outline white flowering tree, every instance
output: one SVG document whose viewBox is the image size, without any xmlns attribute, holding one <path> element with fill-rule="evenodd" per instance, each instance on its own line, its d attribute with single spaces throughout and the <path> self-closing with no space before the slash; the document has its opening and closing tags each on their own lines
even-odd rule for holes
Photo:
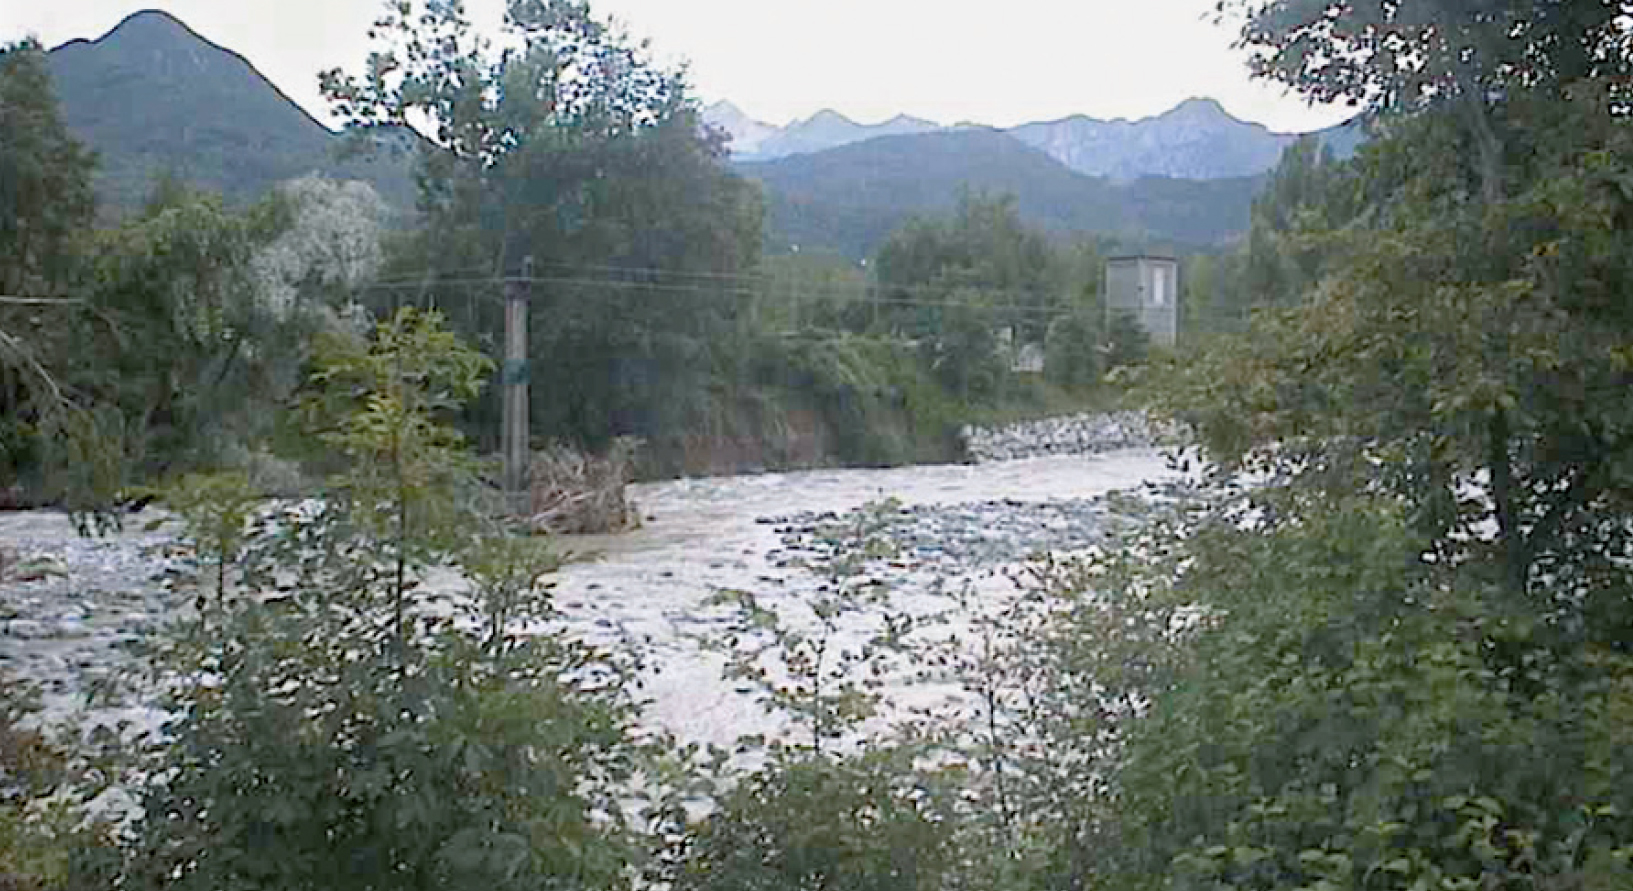
<svg viewBox="0 0 1633 891">
<path fill-rule="evenodd" d="M 255 252 L 251 264 L 261 306 L 277 319 L 286 319 L 301 306 L 337 307 L 377 274 L 383 262 L 382 236 L 390 210 L 373 188 L 364 182 L 331 180 L 314 174 L 281 184 L 275 198 L 288 221 L 275 238 Z"/>
</svg>

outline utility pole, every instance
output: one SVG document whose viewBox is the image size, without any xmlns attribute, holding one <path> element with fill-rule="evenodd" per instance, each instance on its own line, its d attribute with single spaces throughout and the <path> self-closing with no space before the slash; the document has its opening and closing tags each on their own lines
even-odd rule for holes
<svg viewBox="0 0 1633 891">
<path fill-rule="evenodd" d="M 524 258 L 520 275 L 508 278 L 505 283 L 505 358 L 501 373 L 503 391 L 503 425 L 504 487 L 511 512 L 517 516 L 525 516 L 530 512 L 529 469 L 531 457 L 529 437 L 529 410 L 528 315 L 533 269 L 532 256 Z"/>
</svg>

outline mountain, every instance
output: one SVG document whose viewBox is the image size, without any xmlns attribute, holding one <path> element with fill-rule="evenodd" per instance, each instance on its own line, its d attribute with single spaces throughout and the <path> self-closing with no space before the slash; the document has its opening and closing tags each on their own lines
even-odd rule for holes
<svg viewBox="0 0 1633 891">
<path fill-rule="evenodd" d="M 873 125 L 860 124 L 835 111 L 823 110 L 807 118 L 779 128 L 750 118 L 730 102 L 718 102 L 703 110 L 704 121 L 727 132 L 731 139 L 729 146 L 734 157 L 739 160 L 769 160 L 799 154 L 818 152 L 875 138 L 937 131 L 943 128 L 933 122 L 904 115 Z"/>
<path fill-rule="evenodd" d="M 1118 120 L 1104 121 L 1082 116 L 1019 126 L 1010 131 L 1016 138 L 1047 153 L 1077 172 L 1123 180 L 1153 175 L 1197 179 L 1207 179 L 1253 175 L 1274 167 L 1285 147 L 1296 140 L 1297 136 L 1270 132 L 1265 126 L 1234 119 L 1213 99 L 1191 99 L 1160 115 L 1136 121 Z"/>
<path fill-rule="evenodd" d="M 72 41 L 50 51 L 49 62 L 67 126 L 76 136 L 100 153 L 97 192 L 107 206 L 126 209 L 140 206 L 157 175 L 168 171 L 191 183 L 221 192 L 231 201 L 251 200 L 279 182 L 313 172 L 371 182 L 390 203 L 411 208 L 414 194 L 409 160 L 414 136 L 403 133 L 380 133 L 374 141 L 384 149 L 367 158 L 339 159 L 345 138 L 320 124 L 263 77 L 244 58 L 205 39 L 165 12 L 145 11 L 132 14 L 101 39 Z"/>
<path fill-rule="evenodd" d="M 1246 230 L 1252 200 L 1262 182 L 1262 176 L 1196 180 L 1148 177 L 1122 182 L 1080 174 L 1007 132 L 986 128 L 961 129 L 877 138 L 824 151 L 759 162 L 737 162 L 738 170 L 764 186 L 773 250 L 793 245 L 830 248 L 859 259 L 870 255 L 889 233 L 912 215 L 950 210 L 962 187 L 1013 195 L 1022 218 L 1056 232 L 1110 234 L 1141 245 L 1208 245 L 1223 242 Z"/>
<path fill-rule="evenodd" d="M 903 115 L 876 125 L 859 124 L 834 111 L 824 110 L 803 121 L 796 122 L 768 137 L 760 145 L 760 156 L 772 158 L 826 150 L 876 138 L 930 132 L 940 128 L 931 122 Z"/>
<path fill-rule="evenodd" d="M 1080 121 L 1060 130 L 1011 133 L 972 125 L 948 129 L 904 115 L 877 125 L 862 125 L 829 110 L 780 129 L 761 124 L 725 102 L 708 109 L 709 119 L 771 160 L 735 162 L 740 171 L 765 185 L 772 243 L 823 245 L 863 258 L 910 214 L 949 209 L 961 186 L 1014 194 L 1025 217 L 1059 232 L 1112 233 L 1148 243 L 1212 244 L 1245 230 L 1257 178 L 1224 176 L 1265 162 L 1256 141 L 1276 135 L 1233 119 L 1215 104 L 1201 99 L 1144 122 L 1112 122 L 1124 128 L 1163 128 L 1143 150 L 1147 159 L 1113 167 L 1126 181 L 1084 175 L 1057 159 L 1093 131 Z M 314 171 L 370 181 L 397 207 L 412 207 L 414 191 L 409 169 L 418 137 L 407 130 L 371 134 L 380 151 L 366 159 L 338 160 L 337 151 L 348 139 L 326 128 L 278 91 L 242 57 L 211 43 L 163 12 L 134 14 L 97 41 L 73 41 L 52 51 L 49 59 L 68 126 L 102 156 L 97 185 L 107 207 L 138 208 L 158 174 L 168 171 L 239 201 L 252 200 L 279 182 Z M 1198 180 L 1133 175 L 1163 157 L 1190 158 L 1160 169 L 1218 177 Z M 1048 143 L 1053 153 L 1028 144 L 1023 134 Z M 1158 151 L 1166 141 L 1177 147 L 1167 157 Z"/>
<path fill-rule="evenodd" d="M 1230 115 L 1215 99 L 1193 98 L 1162 114 L 1138 120 L 1104 120 L 1078 115 L 1054 121 L 1024 124 L 1006 131 L 1022 142 L 1040 150 L 1076 172 L 1126 181 L 1149 175 L 1203 180 L 1258 175 L 1276 166 L 1282 151 L 1300 135 L 1275 133 L 1260 124 L 1242 121 Z M 825 111 L 781 129 L 750 118 L 730 103 L 722 102 L 705 110 L 705 118 L 729 133 L 732 156 L 739 161 L 766 161 L 840 147 L 873 138 L 950 130 L 991 129 L 982 125 L 963 123 L 947 129 L 925 120 L 902 116 L 872 127 L 860 125 L 835 112 Z M 1351 123 L 1316 134 L 1342 157 L 1352 154 L 1359 139 L 1359 126 Z"/>
<path fill-rule="evenodd" d="M 733 154 L 752 155 L 757 153 L 761 144 L 769 137 L 779 132 L 780 128 L 751 118 L 730 101 L 719 101 L 703 109 L 702 116 L 706 124 L 725 132 Z"/>
</svg>

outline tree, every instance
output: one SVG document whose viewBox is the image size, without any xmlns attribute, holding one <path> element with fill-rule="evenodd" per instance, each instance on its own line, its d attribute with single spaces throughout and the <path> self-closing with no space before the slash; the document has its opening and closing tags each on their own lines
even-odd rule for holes
<svg viewBox="0 0 1633 891">
<path fill-rule="evenodd" d="M 760 263 L 764 281 L 751 309 L 754 324 L 771 332 L 788 333 L 813 328 L 837 331 L 866 331 L 884 308 L 873 302 L 876 295 L 871 289 L 863 268 L 833 252 L 801 251 L 767 257 Z"/>
<path fill-rule="evenodd" d="M 261 300 L 251 265 L 255 249 L 271 229 L 253 213 L 233 213 L 216 198 L 178 185 L 157 190 L 143 214 L 98 234 L 85 292 L 89 309 L 73 334 L 83 346 L 66 366 L 65 376 L 86 400 L 122 416 L 129 483 L 156 477 L 166 469 L 206 463 L 237 433 L 264 420 L 254 409 L 258 395 L 276 400 L 276 392 L 257 391 L 259 372 L 295 352 L 276 342 L 277 321 Z"/>
<path fill-rule="evenodd" d="M 71 274 L 75 241 L 92 222 L 95 207 L 91 183 L 96 157 L 68 132 L 62 120 L 43 49 L 36 41 L 28 40 L 0 48 L 0 295 L 60 296 Z"/>
<path fill-rule="evenodd" d="M 894 232 L 880 249 L 874 265 L 886 324 L 898 334 L 918 340 L 926 363 L 943 385 L 963 400 L 987 400 L 997 395 L 1007 372 L 1004 357 L 998 354 L 999 330 L 1008 328 L 1015 342 L 1037 342 L 1045 337 L 1050 316 L 1068 302 L 1068 264 L 1043 234 L 1021 223 L 1013 196 L 993 197 L 973 192 L 960 194 L 957 212 L 950 218 L 913 218 Z"/>
<path fill-rule="evenodd" d="M 384 232 L 390 212 L 372 187 L 361 181 L 338 182 L 313 175 L 281 184 L 271 197 L 269 212 L 279 218 L 276 236 L 256 249 L 250 262 L 257 282 L 259 300 L 266 312 L 285 317 L 313 311 L 340 310 L 353 301 L 356 290 L 376 277 L 385 261 Z"/>
<path fill-rule="evenodd" d="M 1313 286 L 1332 247 L 1330 237 L 1323 237 L 1353 220 L 1360 210 L 1355 199 L 1351 166 L 1339 164 L 1315 137 L 1306 136 L 1286 149 L 1263 190 L 1253 203 L 1243 283 L 1235 296 L 1240 305 L 1215 307 L 1215 312 L 1226 311 L 1244 317 L 1254 308 L 1284 306 L 1301 301 Z"/>
<path fill-rule="evenodd" d="M 1192 421 L 1225 469 L 1253 468 L 1263 484 L 1138 551 L 1168 555 L 1121 590 L 1175 646 L 1146 680 L 1150 711 L 1132 730 L 1115 781 L 1119 813 L 1108 825 L 1113 868 L 1104 881 L 1130 887 L 1619 887 L 1628 884 L 1633 828 L 1626 820 L 1627 749 L 1608 742 L 1628 734 L 1633 581 L 1624 562 L 1633 507 L 1627 390 L 1633 333 L 1625 303 L 1633 193 L 1623 79 L 1629 64 L 1623 3 L 1226 3 L 1248 14 L 1242 36 L 1260 71 L 1317 98 L 1351 97 L 1380 113 L 1378 136 L 1348 171 L 1315 189 L 1299 207 L 1353 207 L 1353 215 L 1300 211 L 1296 243 L 1322 246 L 1293 281 L 1293 305 L 1259 313 L 1244 336 L 1223 338 L 1165 380 L 1159 399 Z"/>
<path fill-rule="evenodd" d="M 1623 888 L 1633 876 L 1633 835 L 1628 787 L 1633 761 L 1621 740 L 1633 727 L 1633 660 L 1607 652 L 1547 653 L 1539 626 L 1505 617 L 1474 574 L 1419 559 L 1426 545 L 1395 498 L 1370 492 L 1300 501 L 1272 491 L 1246 500 L 1231 496 L 1139 536 L 1142 560 L 1111 559 L 1093 574 L 1094 599 L 1120 605 L 1116 638 L 1142 640 L 1123 670 L 1095 674 L 1099 688 L 1143 703 L 1140 717 L 1123 721 L 1105 817 L 1089 823 L 1088 857 L 1066 873 L 1067 881 L 1133 889 L 1456 887 Z M 1076 614 L 1081 641 L 1109 630 Z M 1505 668 L 1502 653 L 1525 653 L 1519 667 Z M 1263 520 L 1244 529 L 1244 507 Z"/>
<path fill-rule="evenodd" d="M 1107 370 L 1143 364 L 1149 355 L 1151 337 L 1134 313 L 1118 312 L 1108 324 L 1105 340 L 1105 363 Z"/>
<path fill-rule="evenodd" d="M 70 402 L 63 390 L 49 337 L 41 337 L 38 328 L 59 331 L 72 321 L 76 308 L 64 299 L 75 276 L 80 247 L 95 212 L 91 180 L 96 158 L 69 134 L 60 116 L 43 49 L 30 40 L 0 48 L 0 296 L 8 302 L 0 308 L 0 446 L 5 453 L 0 472 L 0 485 L 32 484 L 51 441 L 84 418 L 69 419 Z M 56 304 L 18 304 L 18 300 L 63 301 Z"/>
<path fill-rule="evenodd" d="M 1529 94 L 1544 100 L 1563 98 L 1571 85 L 1587 79 L 1613 84 L 1633 70 L 1633 58 L 1627 53 L 1626 3 L 1576 0 L 1452 0 L 1429 3 L 1370 2 L 1357 4 L 1328 0 L 1224 0 L 1219 7 L 1243 15 L 1239 44 L 1250 51 L 1250 66 L 1257 75 L 1281 81 L 1315 101 L 1344 100 L 1395 116 L 1410 116 L 1429 109 L 1446 109 L 1466 131 L 1482 196 L 1488 203 L 1501 199 L 1507 155 L 1501 111 L 1510 101 Z"/>
<path fill-rule="evenodd" d="M 355 125 L 418 124 L 430 138 L 419 165 L 425 240 L 437 248 L 415 252 L 411 275 L 428 292 L 471 299 L 467 291 L 439 287 L 438 278 L 468 278 L 473 268 L 492 274 L 514 273 L 529 256 L 540 280 L 534 283 L 535 317 L 554 321 L 536 328 L 533 349 L 544 393 L 532 414 L 542 428 L 596 445 L 624 433 L 647 434 L 669 427 L 699 389 L 694 369 L 707 368 L 708 343 L 728 330 L 739 300 L 721 281 L 756 264 L 761 236 L 758 191 L 720 165 L 723 149 L 703 129 L 679 76 L 651 64 L 640 46 L 594 16 L 586 4 L 567 0 L 512 0 L 507 5 L 503 51 L 475 36 L 459 4 L 391 4 L 373 32 L 379 46 L 360 78 L 329 71 L 322 83 L 339 116 Z"/>
<path fill-rule="evenodd" d="M 1397 115 L 1382 122 L 1385 138 L 1363 152 L 1354 191 L 1364 209 L 1351 223 L 1330 220 L 1326 235 L 1335 250 L 1306 306 L 1268 322 L 1228 363 L 1235 369 L 1208 387 L 1248 385 L 1252 408 L 1244 412 L 1240 392 L 1208 413 L 1217 444 L 1306 443 L 1326 456 L 1305 469 L 1366 474 L 1378 458 L 1442 543 L 1486 518 L 1495 523 L 1505 588 L 1520 598 L 1542 574 L 1573 573 L 1598 559 L 1563 554 L 1590 540 L 1614 550 L 1621 537 L 1602 528 L 1602 510 L 1620 510 L 1628 453 L 1617 392 L 1627 381 L 1616 357 L 1633 330 L 1607 294 L 1627 280 L 1620 243 L 1628 197 L 1617 183 L 1628 136 L 1613 75 L 1629 63 L 1614 42 L 1624 33 L 1583 4 L 1363 7 L 1334 15 L 1331 29 L 1311 24 L 1327 4 L 1301 3 L 1253 7 L 1243 40 L 1259 50 L 1259 70 L 1321 96 L 1350 95 Z M 1474 477 L 1485 481 L 1489 513 L 1460 498 L 1459 487 Z M 1395 44 L 1411 38 L 1422 45 L 1408 54 Z M 1340 440 L 1351 446 L 1339 460 L 1334 449 Z M 1573 47 L 1593 49 L 1584 62 Z"/>
<path fill-rule="evenodd" d="M 1045 342 L 1045 371 L 1049 378 L 1066 387 L 1084 388 L 1099 381 L 1102 363 L 1100 354 L 1101 330 L 1099 314 L 1090 311 L 1080 310 L 1057 318 L 1049 327 Z"/>
<path fill-rule="evenodd" d="M 452 477 L 464 461 L 448 419 L 485 377 L 486 359 L 452 338 L 435 316 L 404 309 L 366 339 L 328 343 L 318 353 L 309 404 L 314 433 L 340 449 L 349 462 L 322 502 L 271 510 L 249 526 L 232 568 L 243 596 L 218 603 L 168 644 L 168 670 L 178 707 L 166 751 L 147 792 L 138 855 L 128 882 L 156 888 L 465 888 L 614 888 L 637 857 L 624 823 L 640 755 L 629 726 L 633 712 L 620 663 L 539 628 L 553 618 L 543 578 L 556 562 L 536 541 L 512 539 L 490 528 Z M 475 582 L 471 597 L 437 592 L 427 584 L 430 571 L 453 563 Z"/>
<path fill-rule="evenodd" d="M 879 249 L 874 265 L 880 289 L 892 308 L 890 314 L 895 328 L 914 336 L 937 330 L 942 310 L 936 304 L 957 288 L 991 295 L 990 326 L 1014 325 L 1018 337 L 1038 339 L 1047 327 L 1047 313 L 1062 303 L 1067 292 L 1065 266 L 1044 234 L 1022 223 L 1013 196 L 992 196 L 966 190 L 959 195 L 957 208 L 950 218 L 913 218 L 896 230 Z"/>
<path fill-rule="evenodd" d="M 1565 105 L 1536 106 L 1526 112 L 1545 139 L 1534 146 L 1521 188 L 1498 205 L 1468 204 L 1454 184 L 1477 181 L 1456 155 L 1443 121 L 1426 119 L 1412 134 L 1371 153 L 1372 177 L 1392 176 L 1409 161 L 1419 172 L 1401 185 L 1386 225 L 1357 229 L 1307 305 L 1266 319 L 1251 334 L 1197 369 L 1188 401 L 1211 442 L 1232 459 L 1278 441 L 1288 462 L 1306 461 L 1300 475 L 1344 489 L 1361 477 L 1381 482 L 1414 503 L 1418 519 L 1447 553 L 1486 549 L 1485 536 L 1468 534 L 1482 521 L 1495 522 L 1489 548 L 1500 555 L 1501 583 L 1515 598 L 1550 597 L 1547 588 L 1580 585 L 1597 634 L 1627 635 L 1621 573 L 1600 560 L 1621 547 L 1622 534 L 1610 518 L 1627 509 L 1629 447 L 1624 406 L 1616 395 L 1629 381 L 1621 359 L 1633 334 L 1620 303 L 1608 297 L 1629 282 L 1624 243 L 1628 198 L 1619 185 L 1629 133 L 1591 95 Z M 1460 487 L 1479 479 L 1489 499 L 1469 500 Z"/>
</svg>

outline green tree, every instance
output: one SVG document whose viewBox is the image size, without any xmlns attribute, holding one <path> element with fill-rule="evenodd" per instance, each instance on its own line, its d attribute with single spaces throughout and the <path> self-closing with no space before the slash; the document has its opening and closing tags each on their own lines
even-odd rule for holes
<svg viewBox="0 0 1633 891">
<path fill-rule="evenodd" d="M 1000 329 L 1008 329 L 1014 342 L 1038 342 L 1045 337 L 1050 316 L 1068 303 L 1070 266 L 1043 234 L 1021 223 L 1013 197 L 964 192 L 951 218 L 913 218 L 893 233 L 880 249 L 873 265 L 885 322 L 893 333 L 917 340 L 927 365 L 948 390 L 964 401 L 988 401 L 1000 393 L 1008 371 L 998 350 Z"/>
<path fill-rule="evenodd" d="M 1022 222 L 1013 196 L 993 196 L 966 190 L 959 195 L 956 211 L 948 218 L 912 218 L 893 233 L 880 248 L 873 265 L 879 286 L 891 308 L 892 327 L 912 337 L 937 331 L 943 310 L 935 304 L 947 300 L 949 291 L 962 288 L 991 294 L 991 327 L 1012 325 L 1021 339 L 1039 340 L 1046 328 L 1048 313 L 1064 302 L 1068 293 L 1066 265 L 1045 235 Z"/>
<path fill-rule="evenodd" d="M 1141 323 L 1132 313 L 1120 312 L 1113 317 L 1108 326 L 1105 338 L 1105 365 L 1107 370 L 1144 364 L 1150 352 L 1150 336 Z"/>
<path fill-rule="evenodd" d="M 1254 308 L 1285 306 L 1303 299 L 1312 287 L 1331 248 L 1325 235 L 1351 221 L 1359 213 L 1349 165 L 1337 163 L 1316 137 L 1306 136 L 1287 148 L 1253 205 L 1247 243 L 1245 276 L 1234 296 L 1234 305 L 1214 305 L 1214 313 L 1229 312 L 1243 318 Z"/>
<path fill-rule="evenodd" d="M 1612 579 L 1596 556 L 1619 548 L 1620 535 L 1601 528 L 1605 511 L 1621 511 L 1629 455 L 1618 391 L 1628 382 L 1618 357 L 1632 332 L 1618 303 L 1603 296 L 1624 286 L 1628 272 L 1621 247 L 1628 196 L 1620 185 L 1629 131 L 1619 113 L 1617 65 L 1627 64 L 1595 12 L 1574 31 L 1561 31 L 1574 4 L 1497 6 L 1500 13 L 1359 8 L 1336 18 L 1343 26 L 1324 39 L 1310 22 L 1327 4 L 1307 3 L 1258 11 L 1243 39 L 1259 49 L 1260 69 L 1319 96 L 1350 95 L 1406 115 L 1383 121 L 1385 138 L 1362 153 L 1355 191 L 1367 202 L 1361 218 L 1330 234 L 1337 248 L 1302 307 L 1274 318 L 1192 379 L 1198 383 L 1204 432 L 1231 457 L 1273 440 L 1292 446 L 1283 456 L 1324 455 L 1303 468 L 1349 486 L 1357 475 L 1383 478 L 1409 498 L 1441 547 L 1481 549 L 1482 536 L 1464 537 L 1476 524 L 1490 519 L 1504 588 L 1520 598 L 1544 575 L 1598 592 Z M 1422 58 L 1391 68 L 1393 36 L 1360 62 L 1346 53 L 1387 26 L 1389 35 L 1420 36 Z M 1624 612 L 1621 593 L 1588 596 L 1587 612 Z M 1462 497 L 1460 486 L 1480 478 L 1490 510 Z M 1327 70 L 1298 54 L 1301 46 L 1335 60 Z M 1622 634 L 1625 620 L 1594 623 L 1603 633 Z M 1572 48 L 1597 47 L 1583 63 Z"/>
<path fill-rule="evenodd" d="M 1147 562 L 1113 559 L 1091 578 L 1099 599 L 1122 604 L 1119 637 L 1142 640 L 1122 669 L 1093 676 L 1105 694 L 1144 702 L 1141 717 L 1127 721 L 1112 776 L 1115 804 L 1107 819 L 1089 823 L 1088 856 L 1065 875 L 1130 889 L 1445 887 L 1623 887 L 1633 876 L 1633 822 L 1628 821 L 1630 752 L 1617 742 L 1633 728 L 1633 664 L 1622 654 L 1591 650 L 1552 655 L 1537 624 L 1502 615 L 1475 574 L 1420 560 L 1426 544 L 1394 497 L 1376 494 L 1311 499 L 1273 492 L 1251 500 L 1261 521 L 1244 529 L 1239 498 L 1226 499 L 1140 538 Z M 1105 623 L 1081 621 L 1081 634 L 1105 635 Z M 1511 666 L 1498 653 L 1523 654 Z"/>
<path fill-rule="evenodd" d="M 1353 218 L 1307 217 L 1295 226 L 1326 241 L 1290 307 L 1259 313 L 1243 337 L 1225 338 L 1165 379 L 1159 396 L 1191 420 L 1224 467 L 1258 470 L 1263 486 L 1142 550 L 1166 556 L 1119 590 L 1176 643 L 1145 681 L 1151 711 L 1133 727 L 1115 781 L 1119 815 L 1107 825 L 1108 883 L 1133 887 L 1619 887 L 1627 884 L 1633 837 L 1626 795 L 1628 706 L 1633 581 L 1624 562 L 1630 506 L 1626 357 L 1633 334 L 1621 295 L 1628 289 L 1629 131 L 1625 116 L 1626 32 L 1613 3 L 1346 4 L 1296 1 L 1229 4 L 1248 13 L 1243 37 L 1259 70 L 1317 98 L 1354 98 L 1381 112 L 1380 133 L 1352 168 L 1301 205 L 1355 201 Z"/>
<path fill-rule="evenodd" d="M 1050 324 L 1045 342 L 1045 371 L 1049 378 L 1066 387 L 1081 389 L 1099 382 L 1102 364 L 1100 352 L 1101 338 L 1100 314 L 1088 310 L 1080 310 L 1059 317 Z"/>
<path fill-rule="evenodd" d="M 1506 168 L 1513 158 L 1503 112 L 1510 102 L 1528 95 L 1545 100 L 1564 98 L 1573 84 L 1588 79 L 1614 84 L 1624 83 L 1633 63 L 1627 51 L 1623 4 L 1574 0 L 1413 3 L 1373 2 L 1354 4 L 1331 0 L 1224 0 L 1219 8 L 1242 16 L 1239 44 L 1250 52 L 1250 67 L 1258 75 L 1282 82 L 1315 101 L 1346 101 L 1397 117 L 1441 109 L 1454 119 L 1470 152 L 1469 166 L 1484 201 L 1491 204 L 1505 195 Z"/>
<path fill-rule="evenodd" d="M 252 268 L 255 251 L 277 231 L 278 221 L 263 207 L 242 214 L 227 210 L 216 197 L 161 183 L 142 214 L 97 235 L 84 289 L 87 310 L 66 333 L 79 345 L 75 350 L 63 345 L 63 377 L 87 402 L 118 413 L 125 432 L 126 479 L 131 483 L 214 461 L 229 442 L 251 438 L 265 429 L 266 407 L 291 391 L 303 350 L 306 316 L 270 308 Z"/>
<path fill-rule="evenodd" d="M 881 316 L 883 308 L 873 301 L 877 294 L 871 287 L 864 270 L 839 254 L 819 251 L 799 251 L 764 258 L 760 266 L 763 283 L 750 310 L 751 318 L 746 321 L 758 328 L 776 333 L 797 333 L 813 328 L 834 331 L 865 332 Z"/>
<path fill-rule="evenodd" d="M 411 571 L 456 548 L 448 536 L 461 536 L 459 493 L 475 470 L 465 453 L 463 435 L 439 420 L 477 395 L 492 362 L 468 348 L 443 326 L 440 315 L 406 308 L 377 326 L 368 340 L 348 332 L 328 332 L 318 340 L 312 390 L 302 405 L 312 431 L 349 464 L 349 469 L 333 481 L 332 490 L 345 499 L 349 520 L 360 531 L 364 561 L 387 568 L 382 591 L 398 649 L 407 648 Z"/>
<path fill-rule="evenodd" d="M 91 182 L 96 157 L 68 132 L 62 120 L 43 49 L 36 41 L 28 40 L 0 48 L 0 295 L 61 296 L 71 277 L 76 259 L 75 244 L 92 222 L 95 208 Z"/>
<path fill-rule="evenodd" d="M 705 134 L 679 76 L 651 64 L 642 48 L 592 14 L 587 4 L 562 0 L 511 0 L 506 7 L 503 51 L 476 36 L 460 4 L 391 4 L 374 32 L 378 46 L 363 75 L 325 74 L 322 83 L 338 114 L 352 124 L 421 124 L 430 138 L 420 159 L 421 207 L 426 219 L 408 274 L 432 296 L 471 298 L 472 294 L 437 280 L 516 272 L 530 256 L 538 279 L 532 287 L 535 318 L 552 320 L 532 330 L 539 398 L 532 415 L 541 429 L 598 446 L 617 434 L 649 435 L 674 426 L 704 388 L 698 375 L 711 367 L 710 343 L 730 331 L 741 298 L 723 281 L 756 265 L 761 237 L 759 192 L 721 165 L 722 147 Z M 485 328 L 494 317 L 472 312 L 472 319 Z M 490 420 L 497 406 L 489 401 L 480 409 Z"/>
<path fill-rule="evenodd" d="M 87 420 L 67 416 L 73 404 L 59 379 L 60 333 L 71 324 L 78 309 L 65 299 L 77 276 L 80 251 L 95 212 L 91 181 L 96 157 L 68 133 L 60 115 L 44 52 L 36 41 L 0 46 L 0 299 L 0 401 L 0 486 L 39 488 L 38 475 L 52 445 Z M 34 300 L 63 301 L 54 305 L 25 302 Z"/>
<path fill-rule="evenodd" d="M 184 628 L 167 657 L 179 715 L 147 794 L 138 853 L 128 881 L 148 888 L 387 888 L 609 888 L 621 886 L 636 855 L 624 822 L 638 760 L 622 664 L 538 628 L 553 616 L 542 577 L 556 563 L 536 542 L 473 535 L 488 528 L 448 480 L 461 459 L 449 418 L 482 382 L 487 361 L 452 337 L 434 316 L 407 310 L 378 327 L 368 342 L 330 343 L 318 353 L 309 417 L 350 463 L 322 503 L 280 508 L 249 526 L 238 563 L 240 597 L 223 604 L 211 626 Z M 463 567 L 476 586 L 470 597 L 432 590 L 427 574 L 447 564 Z"/>
</svg>

